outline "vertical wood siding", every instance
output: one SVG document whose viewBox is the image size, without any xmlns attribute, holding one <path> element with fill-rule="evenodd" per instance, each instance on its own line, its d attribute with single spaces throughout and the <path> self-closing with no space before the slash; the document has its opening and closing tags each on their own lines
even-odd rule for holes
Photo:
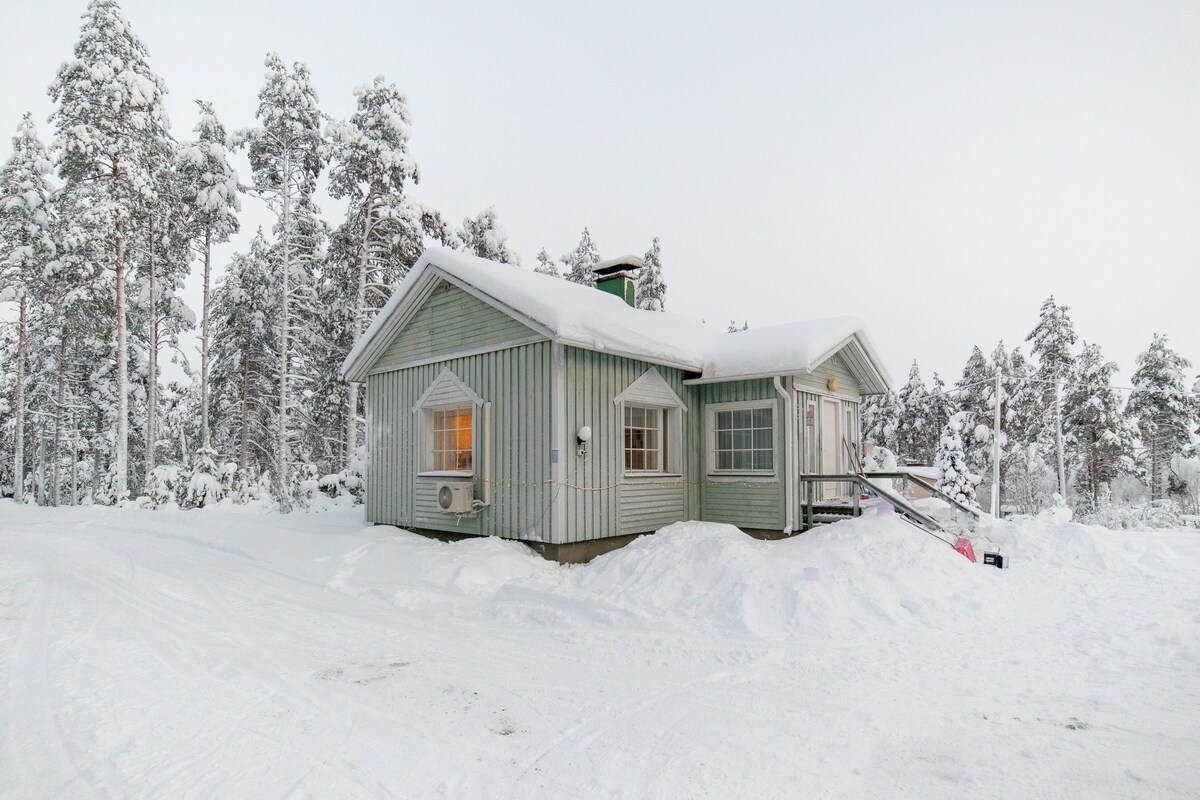
<svg viewBox="0 0 1200 800">
<path fill-rule="evenodd" d="M 700 518 L 709 521 L 729 523 L 744 528 L 782 530 L 786 523 L 786 459 L 785 426 L 788 422 L 786 406 L 769 378 L 692 386 L 690 395 L 695 415 L 692 476 L 698 476 Z M 740 481 L 735 477 L 715 478 L 708 476 L 707 453 L 708 449 L 707 404 L 769 399 L 774 402 L 776 477 L 772 480 L 757 479 Z"/>
<path fill-rule="evenodd" d="M 442 282 L 391 343 L 372 368 L 371 372 L 384 372 L 406 364 L 442 355 L 473 350 L 482 347 L 505 343 L 534 335 L 534 331 L 512 318 L 455 286 Z"/>
<path fill-rule="evenodd" d="M 692 462 L 688 433 L 695 410 L 683 413 L 683 441 L 674 444 L 685 448 L 681 455 L 685 478 L 624 478 L 623 423 L 615 398 L 654 364 L 567 346 L 564 353 L 566 438 L 565 467 L 563 540 L 568 543 L 631 533 L 648 532 L 689 517 L 687 479 Z M 657 365 L 657 370 L 680 398 L 687 402 L 682 371 Z M 575 453 L 576 432 L 584 425 L 590 426 L 593 433 L 586 458 Z"/>
<path fill-rule="evenodd" d="M 549 541 L 551 489 L 547 483 L 550 476 L 550 343 L 546 341 L 372 375 L 367 380 L 368 428 L 371 461 L 366 502 L 367 519 L 372 522 L 540 541 Z M 444 368 L 448 368 L 492 407 L 490 432 L 479 419 L 475 496 L 482 497 L 483 459 L 489 439 L 493 468 L 492 506 L 473 516 L 458 517 L 437 511 L 435 492 L 438 479 L 417 477 L 416 416 L 411 409 Z"/>
<path fill-rule="evenodd" d="M 836 355 L 821 364 L 810 374 L 796 376 L 796 385 L 798 389 L 811 391 L 828 394 L 828 380 L 835 377 L 838 382 L 838 394 L 859 395 L 860 391 L 860 386 L 840 356 Z"/>
</svg>

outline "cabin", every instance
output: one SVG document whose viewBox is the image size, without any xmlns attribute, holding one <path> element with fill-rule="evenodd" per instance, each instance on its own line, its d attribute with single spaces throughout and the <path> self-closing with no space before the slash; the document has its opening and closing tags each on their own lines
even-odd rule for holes
<svg viewBox="0 0 1200 800">
<path fill-rule="evenodd" d="M 345 360 L 341 377 L 365 385 L 369 474 L 364 512 L 369 521 L 436 535 L 496 536 L 525 542 L 550 559 L 581 562 L 676 521 L 692 519 L 730 523 L 758 537 L 785 536 L 804 528 L 818 506 L 858 505 L 858 489 L 851 483 L 810 478 L 852 474 L 859 454 L 859 404 L 865 396 L 888 391 L 889 379 L 859 319 L 819 319 L 733 333 L 672 313 L 633 308 L 634 279 L 641 259 L 627 256 L 598 265 L 595 288 L 443 248 L 425 252 Z"/>
</svg>

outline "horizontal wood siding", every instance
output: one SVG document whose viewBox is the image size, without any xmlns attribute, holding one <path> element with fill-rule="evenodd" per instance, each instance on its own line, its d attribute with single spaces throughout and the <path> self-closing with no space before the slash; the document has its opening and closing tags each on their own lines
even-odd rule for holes
<svg viewBox="0 0 1200 800">
<path fill-rule="evenodd" d="M 623 420 L 615 398 L 654 364 L 566 346 L 564 354 L 565 428 L 570 447 L 564 454 L 565 466 L 563 541 L 569 543 L 655 529 L 689 517 L 686 479 L 624 479 Z M 682 400 L 686 394 L 682 371 L 657 365 L 657 370 Z M 690 412 L 683 412 L 682 463 L 686 474 L 692 462 L 687 434 L 692 422 Z M 586 458 L 575 453 L 576 432 L 584 425 L 590 426 L 593 433 Z"/>
<path fill-rule="evenodd" d="M 373 367 L 371 372 L 384 372 L 409 364 L 441 355 L 465 352 L 533 336 L 535 332 L 514 319 L 457 287 L 443 281 L 437 285 L 429 298 L 390 344 Z"/>
<path fill-rule="evenodd" d="M 550 522 L 549 508 L 553 492 L 548 483 L 550 475 L 550 370 L 551 344 L 545 341 L 373 375 L 367 380 L 367 408 L 370 463 L 366 507 L 368 521 L 398 525 L 548 542 Z M 473 516 L 458 517 L 436 511 L 436 478 L 417 477 L 416 414 L 411 410 L 444 367 L 449 369 L 492 407 L 490 431 L 485 430 L 482 417 L 478 423 L 475 497 L 482 497 L 483 458 L 490 442 L 493 466 L 492 506 Z"/>
<path fill-rule="evenodd" d="M 786 526 L 786 459 L 785 426 L 787 422 L 786 407 L 769 378 L 692 386 L 693 408 L 697 411 L 693 450 L 695 454 L 693 474 L 703 477 L 699 484 L 699 500 L 700 518 L 707 521 L 722 522 L 745 528 L 781 530 Z M 707 404 L 753 400 L 774 400 L 776 478 L 765 480 L 757 478 L 739 480 L 735 477 L 712 477 L 708 475 L 707 453 L 708 447 Z"/>
<path fill-rule="evenodd" d="M 797 376 L 796 381 L 797 389 L 829 394 L 828 380 L 836 377 L 838 384 L 837 394 L 858 396 L 860 392 L 860 385 L 850 371 L 842 358 L 837 354 L 821 364 L 810 374 Z"/>
<path fill-rule="evenodd" d="M 620 533 L 625 534 L 651 532 L 672 523 L 686 518 L 686 487 L 683 481 L 660 481 L 652 479 L 647 481 L 629 480 L 620 487 Z"/>
</svg>

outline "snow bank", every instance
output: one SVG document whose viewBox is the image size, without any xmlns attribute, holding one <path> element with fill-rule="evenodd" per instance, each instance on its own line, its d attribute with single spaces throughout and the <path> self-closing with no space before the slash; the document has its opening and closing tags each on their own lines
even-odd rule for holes
<svg viewBox="0 0 1200 800">
<path fill-rule="evenodd" d="M 340 568 L 326 584 L 329 589 L 352 595 L 372 594 L 386 599 L 401 607 L 412 607 L 464 597 L 478 598 L 493 595 L 502 587 L 556 567 L 519 543 L 495 538 L 470 538 L 455 542 L 443 542 L 392 528 L 398 535 L 375 540 L 356 548 L 343 556 Z M 374 526 L 372 533 L 389 530 L 390 526 Z"/>
</svg>

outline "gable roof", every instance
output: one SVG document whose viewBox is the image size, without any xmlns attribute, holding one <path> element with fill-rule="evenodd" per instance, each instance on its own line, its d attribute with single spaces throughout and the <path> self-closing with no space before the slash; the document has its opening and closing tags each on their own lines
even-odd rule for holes
<svg viewBox="0 0 1200 800">
<path fill-rule="evenodd" d="M 722 329 L 670 312 L 653 312 L 634 309 L 615 295 L 522 268 L 447 249 L 428 248 L 345 359 L 340 371 L 344 380 L 363 381 L 375 361 L 440 280 L 446 280 L 504 312 L 556 342 L 596 351 L 606 352 L 697 373 L 702 382 L 808 372 L 839 351 L 849 348 L 847 362 L 853 372 L 864 371 L 860 378 L 867 393 L 887 391 L 889 381 L 865 333 L 861 320 L 847 317 L 788 324 L 728 334 Z"/>
</svg>

